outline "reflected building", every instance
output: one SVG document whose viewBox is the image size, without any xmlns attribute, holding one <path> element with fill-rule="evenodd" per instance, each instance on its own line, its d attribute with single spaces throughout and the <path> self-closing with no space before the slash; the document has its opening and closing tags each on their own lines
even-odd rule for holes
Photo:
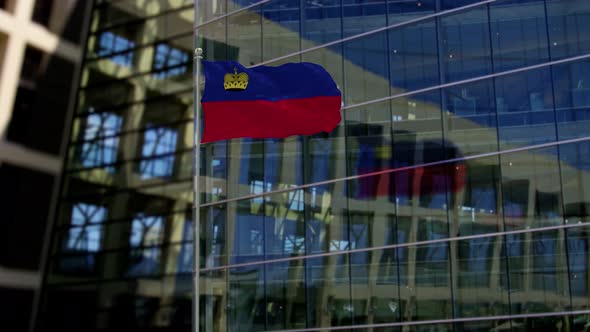
<svg viewBox="0 0 590 332">
<path fill-rule="evenodd" d="M 203 49 L 206 60 L 236 60 L 248 67 L 306 61 L 321 64 L 331 73 L 343 93 L 343 122 L 331 133 L 281 139 L 242 139 L 202 144 L 200 172 L 200 331 L 586 331 L 590 325 L 589 225 L 590 197 L 590 2 L 577 0 L 344 0 L 196 1 L 167 0 L 163 1 L 94 1 L 86 52 L 47 267 L 36 330 L 89 331 L 178 331 L 191 329 L 192 275 L 193 51 L 195 43 Z"/>
</svg>

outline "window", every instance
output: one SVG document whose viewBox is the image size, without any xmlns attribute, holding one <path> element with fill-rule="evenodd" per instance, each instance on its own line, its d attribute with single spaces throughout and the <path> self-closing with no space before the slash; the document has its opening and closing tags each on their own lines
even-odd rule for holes
<svg viewBox="0 0 590 332">
<path fill-rule="evenodd" d="M 130 276 L 147 275 L 157 273 L 161 254 L 161 249 L 160 245 L 162 244 L 164 227 L 163 226 L 163 218 L 160 216 L 147 216 L 140 213 L 133 220 L 131 226 L 130 247 L 135 248 L 131 252 L 131 265 L 127 273 Z"/>
<path fill-rule="evenodd" d="M 150 158 L 140 161 L 140 171 L 143 179 L 147 179 L 157 177 L 164 177 L 171 176 L 173 172 L 174 161 L 175 157 L 173 154 L 176 150 L 177 134 L 175 130 L 168 128 L 147 128 L 144 134 L 144 142 L 142 152 L 142 158 Z"/>
<path fill-rule="evenodd" d="M 263 194 L 264 192 L 268 192 L 272 190 L 272 183 L 266 183 L 266 186 L 263 181 L 259 180 L 252 180 L 250 183 L 250 193 L 256 195 Z M 257 197 L 252 199 L 252 203 L 260 204 L 264 201 L 270 202 L 270 196 L 266 196 L 264 197 Z"/>
<path fill-rule="evenodd" d="M 106 208 L 101 206 L 83 203 L 78 203 L 73 205 L 71 216 L 71 226 L 66 235 L 63 245 L 64 250 L 70 255 L 62 257 L 60 261 L 60 268 L 64 271 L 79 273 L 86 273 L 94 271 L 96 263 L 96 254 L 101 248 L 103 229 L 103 222 L 107 216 L 107 212 Z"/>
<path fill-rule="evenodd" d="M 104 56 L 116 53 L 118 53 L 110 57 L 113 62 L 119 65 L 130 67 L 132 65 L 134 53 L 132 51 L 124 53 L 123 52 L 132 49 L 136 44 L 130 40 L 123 37 L 115 34 L 111 32 L 103 32 L 99 38 L 99 44 L 97 54 L 100 56 Z"/>
<path fill-rule="evenodd" d="M 304 207 L 304 193 L 302 189 L 297 190 L 288 192 L 289 209 L 296 211 L 303 211 Z M 296 187 L 295 185 L 290 185 L 291 188 Z"/>
<path fill-rule="evenodd" d="M 71 220 L 71 224 L 72 228 L 69 229 L 67 240 L 65 245 L 67 249 L 74 251 L 95 252 L 99 251 L 102 234 L 102 223 L 106 217 L 106 208 L 100 206 L 81 203 L 73 205 Z"/>
<path fill-rule="evenodd" d="M 283 249 L 285 253 L 303 253 L 304 251 L 304 237 L 291 234 L 285 236 L 284 243 L 284 247 Z"/>
<path fill-rule="evenodd" d="M 249 241 L 250 239 L 250 253 L 261 255 L 263 252 L 263 244 L 264 246 L 263 238 L 263 234 L 260 230 L 256 229 L 251 229 L 249 234 L 250 236 Z"/>
<path fill-rule="evenodd" d="M 183 74 L 187 72 L 187 65 L 189 57 L 187 53 L 175 48 L 173 48 L 165 44 L 159 44 L 156 48 L 154 56 L 153 69 L 158 72 L 154 73 L 155 78 L 163 79 L 171 76 L 175 76 Z"/>
<path fill-rule="evenodd" d="M 114 137 L 120 130 L 122 122 L 121 116 L 110 113 L 101 113 L 99 114 L 90 114 L 86 120 L 86 126 L 84 132 L 84 140 L 80 157 L 82 165 L 88 167 L 93 167 L 106 164 L 113 164 L 116 160 L 119 137 Z M 105 167 L 105 170 L 110 172 L 114 171 L 112 166 L 110 167 Z"/>
</svg>

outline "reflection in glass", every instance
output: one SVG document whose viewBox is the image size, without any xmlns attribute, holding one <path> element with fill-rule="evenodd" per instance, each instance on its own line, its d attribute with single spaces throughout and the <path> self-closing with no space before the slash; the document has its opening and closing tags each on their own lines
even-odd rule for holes
<svg viewBox="0 0 590 332">
<path fill-rule="evenodd" d="M 442 45 L 440 54 L 444 68 L 444 81 L 449 82 L 456 81 L 472 77 L 482 76 L 491 73 L 491 51 L 489 34 L 488 13 L 486 6 L 480 6 L 475 9 L 457 14 L 442 17 L 440 26 L 441 30 Z"/>
<path fill-rule="evenodd" d="M 565 139 L 586 136 L 590 129 L 590 61 L 580 61 L 552 66 L 552 71 L 554 86 L 559 139 Z"/>
<path fill-rule="evenodd" d="M 411 0 L 405 1 L 391 0 L 387 0 L 387 9 L 389 14 L 388 18 L 389 24 L 394 24 L 409 20 L 416 17 L 425 16 L 434 13 L 436 9 L 437 0 Z"/>
<path fill-rule="evenodd" d="M 387 50 L 387 42 L 385 33 L 380 33 L 346 42 L 343 46 L 344 50 L 344 55 L 347 60 L 344 67 L 345 86 L 343 98 L 346 105 L 350 105 L 387 96 L 389 92 Z"/>
<path fill-rule="evenodd" d="M 303 38 L 311 43 L 310 45 L 303 44 L 302 49 L 336 40 L 342 38 L 342 32 L 341 25 L 342 19 L 341 4 L 342 0 L 324 0 L 320 2 L 316 1 L 302 1 L 302 13 L 303 17 L 302 24 L 302 31 L 301 33 Z"/>
<path fill-rule="evenodd" d="M 100 34 L 98 47 L 97 48 L 97 54 L 100 56 L 107 56 L 117 52 L 117 54 L 109 57 L 110 60 L 119 65 L 127 67 L 132 66 L 134 58 L 134 52 L 121 53 L 132 49 L 136 43 L 125 37 L 115 34 L 109 31 L 106 31 Z"/>
<path fill-rule="evenodd" d="M 455 266 L 458 270 L 453 274 L 457 281 L 457 287 L 454 291 L 454 297 L 457 306 L 455 316 L 460 317 L 500 316 L 509 314 L 509 294 L 508 289 L 499 286 L 502 279 L 506 279 L 506 270 L 501 268 L 506 265 L 505 256 L 500 255 L 503 242 L 503 237 L 481 237 L 468 240 L 464 240 L 451 243 L 451 247 L 456 248 L 457 254 Z M 492 329 L 498 323 L 491 321 L 484 323 L 480 323 L 482 327 L 487 325 L 487 329 Z"/>
<path fill-rule="evenodd" d="M 386 25 L 387 22 L 386 17 L 387 9 L 386 0 L 359 0 L 353 1 L 343 0 L 342 9 L 344 37 L 355 35 L 364 32 L 380 28 Z"/>
<path fill-rule="evenodd" d="M 262 25 L 261 6 L 257 6 L 250 10 L 237 13 L 232 15 L 227 18 L 227 44 L 234 47 L 227 50 L 232 53 L 228 58 L 236 60 L 244 66 L 250 66 L 258 63 L 262 61 L 262 38 L 261 31 Z"/>
<path fill-rule="evenodd" d="M 117 156 L 117 151 L 120 137 L 114 136 L 120 132 L 122 121 L 122 116 L 115 114 L 106 112 L 104 113 L 95 113 L 87 116 L 83 136 L 84 142 L 81 147 L 80 158 L 82 165 L 86 167 L 93 167 L 115 163 Z M 105 169 L 112 172 L 114 170 L 112 166 L 107 166 Z"/>
<path fill-rule="evenodd" d="M 416 24 L 405 26 L 395 29 L 389 30 L 389 58 L 391 69 L 391 78 L 392 94 L 402 93 L 408 91 L 437 85 L 439 82 L 439 71 L 437 42 L 435 21 L 431 20 Z"/>
<path fill-rule="evenodd" d="M 564 215 L 566 223 L 578 223 L 590 221 L 590 143 L 586 142 L 563 145 L 559 148 L 561 159 L 561 179 L 563 187 Z"/>
<path fill-rule="evenodd" d="M 228 327 L 227 331 L 261 331 L 265 330 L 265 321 L 267 310 L 273 307 L 267 308 L 265 301 L 265 283 L 265 270 L 263 265 L 231 269 L 229 272 L 229 295 L 227 313 Z"/>
<path fill-rule="evenodd" d="M 107 217 L 107 210 L 104 206 L 82 203 L 78 203 L 73 205 L 71 212 L 71 224 L 63 244 L 65 253 L 70 255 L 61 259 L 60 268 L 65 271 L 74 272 L 90 272 L 94 270 L 96 262 L 96 253 L 102 248 L 103 230 L 103 222 Z"/>
<path fill-rule="evenodd" d="M 528 1 L 524 5 L 522 1 L 502 0 L 490 4 L 490 21 L 493 55 L 494 71 L 499 72 L 521 67 L 524 67 L 547 61 L 549 57 L 547 31 L 545 24 L 545 7 L 543 1 Z"/>
<path fill-rule="evenodd" d="M 443 114 L 445 119 L 444 123 L 448 139 L 455 145 L 460 154 L 466 156 L 498 151 L 496 127 L 496 111 L 494 105 L 494 95 L 493 86 L 491 80 L 486 80 L 473 83 L 449 87 L 443 90 L 443 99 L 445 104 L 446 110 Z"/>
<path fill-rule="evenodd" d="M 161 127 L 149 127 L 144 133 L 144 139 L 142 151 L 142 159 L 139 166 L 141 175 L 143 179 L 147 179 L 155 177 L 165 177 L 172 176 L 175 157 L 175 155 L 170 155 L 176 151 L 177 137 L 177 132 L 172 129 Z"/>
<path fill-rule="evenodd" d="M 503 180 L 502 184 L 503 194 L 503 205 L 505 225 L 508 229 L 521 229 L 554 225 L 559 225 L 563 223 L 561 201 L 561 186 L 559 178 L 559 166 L 556 159 L 557 153 L 556 148 L 547 148 L 545 149 L 535 150 L 501 155 Z"/>
<path fill-rule="evenodd" d="M 587 53 L 590 52 L 590 40 L 588 37 L 590 30 L 590 9 L 587 3 L 582 1 L 555 0 L 553 1 L 547 1 L 547 20 L 552 59 L 555 60 Z"/>
<path fill-rule="evenodd" d="M 97 252 L 100 248 L 101 236 L 102 222 L 106 217 L 106 208 L 94 205 L 80 203 L 74 205 L 72 210 L 71 225 L 73 226 L 69 231 L 68 240 L 66 246 L 68 249 L 92 252 Z"/>
<path fill-rule="evenodd" d="M 300 40 L 299 36 L 300 26 L 300 10 L 298 1 L 286 0 L 275 0 L 263 5 L 262 10 L 263 19 L 262 22 L 263 51 L 262 49 L 263 60 L 268 60 L 299 51 L 300 47 Z"/>
<path fill-rule="evenodd" d="M 556 140 L 555 125 L 555 116 L 552 87 L 547 83 L 550 79 L 550 71 L 545 68 L 538 70 L 533 70 L 522 73 L 498 77 L 496 81 L 496 105 L 498 113 L 500 144 L 502 149 L 523 145 L 537 144 Z"/>
<path fill-rule="evenodd" d="M 129 239 L 129 243 L 132 248 L 136 248 L 131 251 L 131 265 L 127 272 L 127 276 L 137 276 L 148 275 L 157 273 L 159 267 L 161 252 L 160 247 L 162 243 L 164 230 L 163 225 L 163 218 L 160 216 L 150 216 L 139 214 L 132 220 L 131 227 L 131 234 Z"/>
<path fill-rule="evenodd" d="M 158 44 L 155 50 L 154 55 L 153 68 L 156 72 L 153 77 L 160 78 L 164 78 L 183 74 L 187 72 L 187 64 L 189 57 L 188 53 L 176 48 L 170 46 L 166 44 Z"/>
</svg>

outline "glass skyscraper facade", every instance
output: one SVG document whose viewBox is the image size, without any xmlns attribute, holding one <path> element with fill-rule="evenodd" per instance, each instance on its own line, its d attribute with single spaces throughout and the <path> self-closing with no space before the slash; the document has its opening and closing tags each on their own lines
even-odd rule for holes
<svg viewBox="0 0 590 332">
<path fill-rule="evenodd" d="M 585 0 L 213 0 L 169 1 L 96 1 L 67 160 L 37 326 L 39 331 L 117 331 L 187 331 L 191 329 L 193 201 L 193 48 L 203 47 L 205 60 L 236 60 L 249 67 L 305 61 L 320 64 L 332 75 L 343 94 L 342 123 L 331 133 L 281 139 L 240 139 L 204 144 L 200 148 L 200 331 L 588 331 L 590 321 L 590 3 Z"/>
</svg>

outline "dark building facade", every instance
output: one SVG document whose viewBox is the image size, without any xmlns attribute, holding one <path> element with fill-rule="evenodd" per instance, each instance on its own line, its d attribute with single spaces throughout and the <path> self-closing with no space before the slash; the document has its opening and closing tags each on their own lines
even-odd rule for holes
<svg viewBox="0 0 590 332">
<path fill-rule="evenodd" d="M 202 46 L 205 60 L 236 60 L 248 67 L 305 61 L 321 64 L 331 73 L 343 94 L 342 122 L 333 132 L 285 139 L 238 139 L 201 145 L 200 175 L 200 331 L 586 331 L 590 325 L 589 223 L 590 190 L 590 2 L 577 0 L 378 0 L 152 1 L 95 1 L 51 245 L 37 325 L 37 331 L 187 331 L 191 330 L 193 201 L 193 49 Z"/>
<path fill-rule="evenodd" d="M 77 88 L 78 74 L 82 60 L 84 32 L 90 8 L 87 1 L 69 0 L 62 1 L 42 0 L 0 0 L 0 208 L 2 212 L 0 219 L 0 318 L 3 330 L 16 332 L 29 331 L 35 316 L 41 284 L 47 234 L 50 230 L 55 198 L 65 156 L 64 150 L 65 134 L 69 126 L 68 120 L 73 110 L 73 98 Z"/>
</svg>

